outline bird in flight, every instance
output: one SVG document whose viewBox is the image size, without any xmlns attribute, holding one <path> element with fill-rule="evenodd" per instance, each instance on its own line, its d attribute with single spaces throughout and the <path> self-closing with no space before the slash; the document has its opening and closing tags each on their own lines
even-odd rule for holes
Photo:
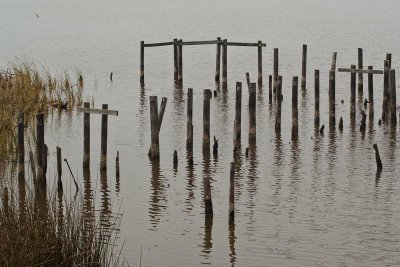
<svg viewBox="0 0 400 267">
<path fill-rule="evenodd" d="M 38 19 L 39 17 L 39 16 L 36 12 L 35 14 Z"/>
</svg>

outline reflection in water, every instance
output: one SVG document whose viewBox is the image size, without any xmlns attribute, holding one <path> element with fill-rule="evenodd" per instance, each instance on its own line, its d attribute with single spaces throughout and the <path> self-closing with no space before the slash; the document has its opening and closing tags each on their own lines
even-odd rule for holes
<svg viewBox="0 0 400 267">
<path fill-rule="evenodd" d="M 174 82 L 173 99 L 173 107 L 178 111 L 180 111 L 179 115 L 180 113 L 181 115 L 183 111 L 184 97 L 183 85 L 181 83 L 177 82 L 175 84 Z"/>
<path fill-rule="evenodd" d="M 204 235 L 202 247 L 201 253 L 202 252 L 201 256 L 204 257 L 205 260 L 209 260 L 210 258 L 210 254 L 212 251 L 213 242 L 212 241 L 212 234 L 213 220 L 213 216 L 211 215 L 207 215 L 205 216 L 204 231 Z"/>
<path fill-rule="evenodd" d="M 210 150 L 208 149 L 203 149 L 203 196 L 205 212 L 206 215 L 211 215 L 213 211 L 212 200 L 212 191 L 211 179 L 210 161 L 211 163 L 210 154 Z"/>
<path fill-rule="evenodd" d="M 283 145 L 280 133 L 276 133 L 275 138 L 274 162 L 273 176 L 277 179 L 276 180 L 274 185 L 275 189 L 274 194 L 274 198 L 276 201 L 280 194 L 281 187 L 282 187 L 281 183 L 282 175 L 281 171 L 283 164 Z"/>
<path fill-rule="evenodd" d="M 256 205 L 254 199 L 256 195 L 257 191 L 258 176 L 257 171 L 258 164 L 257 157 L 257 148 L 255 142 L 251 142 L 249 145 L 249 170 L 247 186 L 248 196 L 248 200 L 247 204 L 248 214 L 250 222 L 246 228 L 250 231 L 250 235 L 254 233 L 252 225 L 255 221 L 254 216 L 254 209 Z"/>
<path fill-rule="evenodd" d="M 299 178 L 299 170 L 301 163 L 300 159 L 301 155 L 299 148 L 299 146 L 298 141 L 293 141 L 291 144 L 292 157 L 291 158 L 291 171 L 289 189 L 289 201 L 291 205 L 291 207 L 289 213 L 289 217 L 292 221 L 295 216 L 296 207 L 298 194 L 299 184 L 300 179 Z"/>
<path fill-rule="evenodd" d="M 106 229 L 110 227 L 111 226 L 110 222 L 111 212 L 110 195 L 110 191 L 108 187 L 107 174 L 107 170 L 101 170 L 100 173 L 100 180 L 101 186 L 100 190 L 101 194 L 101 201 L 100 220 L 100 224 L 106 228 Z"/>
<path fill-rule="evenodd" d="M 91 182 L 91 178 L 90 171 L 88 168 L 84 168 L 83 171 L 83 194 L 84 192 L 83 198 L 84 202 L 83 203 L 83 214 L 84 224 L 86 229 L 91 229 L 94 221 L 94 217 L 93 198 L 93 194 Z"/>
<path fill-rule="evenodd" d="M 23 216 L 24 218 L 26 211 L 26 188 L 25 179 L 21 180 L 20 179 L 18 183 L 19 195 L 19 209 L 21 216 Z"/>
<path fill-rule="evenodd" d="M 241 149 L 241 144 L 238 144 L 237 148 L 235 149 L 233 153 L 233 157 L 235 164 L 235 190 L 234 194 L 235 198 L 235 202 L 239 199 L 242 193 L 243 184 L 242 183 L 242 179 L 241 179 L 243 175 L 242 173 L 243 155 Z"/>
<path fill-rule="evenodd" d="M 165 192 L 165 186 L 163 183 L 164 178 L 161 173 L 160 166 L 160 161 L 151 161 L 151 171 L 152 175 L 151 180 L 151 186 L 152 190 L 149 210 L 150 222 L 154 229 L 158 225 L 160 221 L 161 211 L 162 209 L 166 209 L 166 205 Z M 164 204 L 161 203 L 164 202 Z"/>
<path fill-rule="evenodd" d="M 189 213 L 193 210 L 194 204 L 193 206 L 193 202 L 195 198 L 194 189 L 195 191 L 196 187 L 194 184 L 195 180 L 194 170 L 194 166 L 192 161 L 191 154 L 190 152 L 187 152 L 187 164 L 186 168 L 187 174 L 187 183 L 185 188 L 187 191 L 187 197 L 185 201 L 185 205 L 186 207 L 185 211 Z"/>
<path fill-rule="evenodd" d="M 230 263 L 232 267 L 235 266 L 236 260 L 235 239 L 236 241 L 235 228 L 235 221 L 234 219 L 230 219 L 229 222 L 229 233 L 228 237 L 229 241 L 229 257 Z"/>
</svg>

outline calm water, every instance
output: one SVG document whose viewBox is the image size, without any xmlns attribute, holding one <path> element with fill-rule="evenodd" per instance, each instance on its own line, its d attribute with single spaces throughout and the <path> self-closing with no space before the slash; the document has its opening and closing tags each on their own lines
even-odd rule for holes
<svg viewBox="0 0 400 267">
<path fill-rule="evenodd" d="M 50 176 L 54 178 L 56 145 L 63 147 L 63 154 L 79 177 L 86 199 L 96 196 L 104 215 L 120 207 L 123 214 L 119 242 L 125 242 L 123 253 L 130 265 L 138 266 L 142 247 L 142 266 L 198 266 L 204 264 L 224 266 L 400 266 L 400 205 L 399 169 L 400 157 L 398 129 L 377 125 L 382 103 L 382 76 L 375 76 L 375 121 L 367 119 L 367 131 L 363 135 L 359 130 L 360 116 L 352 126 L 349 113 L 350 75 L 337 72 L 336 116 L 344 119 L 344 133 L 326 131 L 324 136 L 314 136 L 313 119 L 313 69 L 320 69 L 321 83 L 321 125 L 328 122 L 327 82 L 332 52 L 338 51 L 337 67 L 347 67 L 357 63 L 357 47 L 364 47 L 364 64 L 382 70 L 386 52 L 393 53 L 392 68 L 399 68 L 399 2 L 394 0 L 380 1 L 207 1 L 92 1 L 42 1 L 3 1 L 0 14 L 1 67 L 19 57 L 31 59 L 57 73 L 62 73 L 66 67 L 82 69 L 85 80 L 84 99 L 100 107 L 103 102 L 120 112 L 119 117 L 109 117 L 109 175 L 99 174 L 100 142 L 100 116 L 92 115 L 91 174 L 84 177 L 81 167 L 83 146 L 83 114 L 58 115 L 48 118 L 45 138 L 50 150 Z M 269 107 L 267 90 L 263 89 L 257 95 L 257 143 L 250 147 L 249 159 L 243 156 L 247 143 L 248 124 L 247 89 L 243 86 L 242 147 L 236 158 L 235 223 L 229 224 L 228 216 L 229 165 L 233 158 L 232 134 L 234 115 L 234 86 L 236 81 L 245 82 L 245 72 L 250 72 L 251 79 L 256 77 L 257 49 L 228 47 L 228 91 L 211 100 L 211 134 L 219 139 L 219 157 L 201 154 L 203 88 L 214 88 L 215 46 L 183 47 L 183 89 L 174 88 L 172 47 L 148 48 L 145 52 L 145 88 L 141 90 L 139 82 L 139 42 L 162 42 L 178 38 L 185 40 L 211 40 L 218 36 L 234 41 L 255 42 L 261 39 L 268 44 L 263 54 L 264 84 L 272 72 L 272 49 L 278 46 L 283 87 L 282 136 L 274 134 L 274 107 Z M 151 163 L 146 155 L 150 144 L 149 95 L 166 96 L 168 101 L 160 136 L 161 158 L 159 163 Z M 301 51 L 303 42 L 308 44 L 307 92 L 299 95 L 299 142 L 290 141 L 291 117 L 291 79 L 301 73 Z M 194 87 L 194 167 L 188 167 L 185 152 L 186 124 L 186 92 L 188 87 Z M 214 215 L 212 220 L 205 220 L 202 198 L 203 177 L 211 176 Z M 377 178 L 373 143 L 378 143 L 384 167 L 383 172 Z M 114 158 L 120 150 L 121 179 L 115 180 Z M 177 171 L 172 167 L 172 153 L 178 150 L 179 164 Z M 70 185 L 70 176 L 64 171 L 64 184 Z M 114 82 L 109 81 L 110 71 L 114 73 Z M 357 115 L 363 105 L 358 104 Z"/>
</svg>

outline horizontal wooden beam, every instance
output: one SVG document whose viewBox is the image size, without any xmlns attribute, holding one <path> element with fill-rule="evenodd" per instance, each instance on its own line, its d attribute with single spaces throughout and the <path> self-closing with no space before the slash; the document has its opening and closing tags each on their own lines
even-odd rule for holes
<svg viewBox="0 0 400 267">
<path fill-rule="evenodd" d="M 362 69 L 358 69 L 342 68 L 338 68 L 338 72 L 346 72 L 361 73 L 378 74 L 383 74 L 383 71 L 381 70 L 374 70 Z"/>
<path fill-rule="evenodd" d="M 106 115 L 118 116 L 118 111 L 112 110 L 100 109 L 88 108 L 78 107 L 77 110 L 78 112 L 89 113 L 97 114 Z"/>
<path fill-rule="evenodd" d="M 216 44 L 219 42 L 216 40 L 211 40 L 209 41 L 187 41 L 179 43 L 182 45 L 205 45 Z"/>
<path fill-rule="evenodd" d="M 174 44 L 173 40 L 172 42 L 168 42 L 156 43 L 152 43 L 144 44 L 144 47 L 152 47 L 165 46 L 172 45 Z"/>
<path fill-rule="evenodd" d="M 237 46 L 252 47 L 257 47 L 260 45 L 257 43 L 250 43 L 234 42 L 227 42 L 227 45 L 230 46 Z M 261 44 L 262 47 L 266 47 L 266 44 L 264 43 Z"/>
<path fill-rule="evenodd" d="M 222 42 L 217 40 L 199 41 L 189 41 L 183 42 L 182 40 L 178 40 L 178 45 L 184 45 L 182 46 L 189 45 L 207 45 L 218 44 L 219 41 L 222 45 Z M 252 47 L 257 47 L 260 45 L 257 43 L 252 43 L 234 42 L 227 42 L 227 46 L 233 46 Z M 172 45 L 174 44 L 173 40 L 172 42 L 152 43 L 144 44 L 144 47 L 155 47 Z M 266 43 L 262 43 L 261 45 L 262 47 L 266 47 Z"/>
</svg>

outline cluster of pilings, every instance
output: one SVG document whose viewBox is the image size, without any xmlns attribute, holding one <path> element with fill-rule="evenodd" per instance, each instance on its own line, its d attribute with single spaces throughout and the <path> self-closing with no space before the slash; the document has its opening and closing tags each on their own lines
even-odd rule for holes
<svg viewBox="0 0 400 267">
<path fill-rule="evenodd" d="M 355 64 L 347 68 L 338 68 L 338 72 L 350 72 L 350 120 L 355 126 L 356 112 L 356 76 L 358 72 L 358 91 L 361 96 L 363 92 L 363 74 L 368 73 L 368 98 L 365 102 L 364 107 L 369 103 L 369 116 L 373 118 L 374 114 L 373 81 L 373 74 L 384 74 L 384 79 L 382 117 L 383 122 L 390 120 L 391 127 L 396 127 L 397 122 L 396 115 L 396 93 L 395 70 L 391 68 L 391 54 L 387 54 L 387 58 L 384 62 L 384 70 L 375 70 L 372 65 L 363 70 L 363 50 L 358 48 L 358 69 Z M 216 77 L 219 82 L 220 49 L 222 44 L 222 63 L 223 67 L 222 78 L 222 84 L 226 86 L 227 82 L 226 68 L 226 54 L 228 42 L 217 37 L 217 41 L 191 42 L 186 43 L 176 39 L 169 43 L 147 44 L 141 43 L 141 82 L 144 82 L 144 71 L 143 67 L 144 55 L 144 47 L 174 44 L 174 68 L 178 82 L 182 82 L 181 57 L 182 45 L 207 44 L 217 44 Z M 273 48 L 273 74 L 269 76 L 269 103 L 275 102 L 275 131 L 276 135 L 281 135 L 281 120 L 283 96 L 282 91 L 282 77 L 279 73 L 278 48 Z M 328 90 L 328 119 L 330 131 L 335 131 L 337 122 L 336 117 L 336 68 L 337 52 L 333 52 L 328 78 L 329 83 Z M 157 111 L 157 96 L 150 96 L 151 136 L 151 154 L 149 154 L 152 160 L 159 160 L 159 129 L 161 125 L 160 116 Z M 256 142 L 256 83 L 252 83 L 247 72 L 246 77 L 249 94 L 248 105 L 249 109 L 249 127 L 248 138 L 249 144 Z M 236 82 L 235 118 L 233 124 L 233 140 L 234 154 L 240 148 L 241 132 L 242 82 Z M 212 94 L 210 89 L 205 89 L 203 99 L 203 153 L 210 151 L 210 101 Z M 192 119 L 193 107 L 193 89 L 188 87 L 187 100 L 187 132 L 186 149 L 190 159 L 189 163 L 193 164 L 193 123 Z M 314 69 L 314 126 L 316 134 L 323 135 L 325 125 L 320 126 L 320 70 Z M 292 121 L 291 138 L 293 142 L 297 142 L 299 129 L 298 118 L 298 95 L 299 77 L 295 75 L 292 79 Z M 203 177 L 205 214 L 209 216 L 213 214 L 210 179 L 209 177 Z M 234 218 L 234 172 L 235 162 L 231 162 L 230 176 L 229 211 L 229 218 Z M 303 45 L 302 56 L 302 72 L 300 80 L 301 90 L 306 90 L 307 45 Z M 262 82 L 262 70 L 261 49 L 263 45 L 261 41 L 257 43 L 259 49 L 258 66 L 258 82 Z M 374 144 L 378 172 L 382 171 L 382 164 L 379 153 L 378 146 Z M 360 131 L 365 133 L 367 113 L 362 109 Z M 339 131 L 343 131 L 343 117 L 339 121 Z M 174 155 L 174 165 L 177 164 L 177 154 L 175 150 Z M 214 143 L 218 141 L 214 137 Z"/>
</svg>

